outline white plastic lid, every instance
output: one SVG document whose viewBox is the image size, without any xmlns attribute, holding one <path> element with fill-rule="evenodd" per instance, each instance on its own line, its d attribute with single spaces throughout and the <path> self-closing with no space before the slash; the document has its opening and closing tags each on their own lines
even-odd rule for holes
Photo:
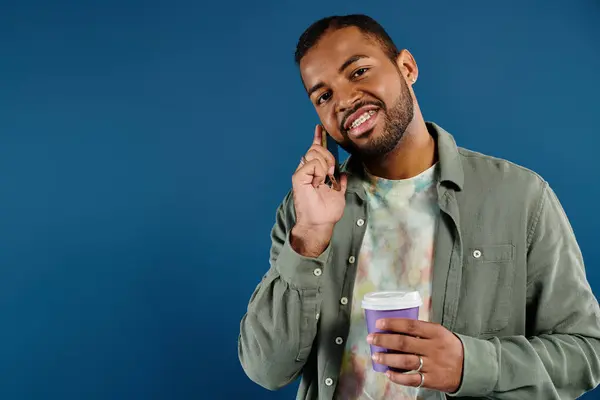
<svg viewBox="0 0 600 400">
<path fill-rule="evenodd" d="M 422 300 L 418 291 L 382 291 L 380 292 L 372 292 L 365 295 L 362 301 L 362 308 L 373 310 L 395 310 L 419 307 L 422 305 Z"/>
</svg>

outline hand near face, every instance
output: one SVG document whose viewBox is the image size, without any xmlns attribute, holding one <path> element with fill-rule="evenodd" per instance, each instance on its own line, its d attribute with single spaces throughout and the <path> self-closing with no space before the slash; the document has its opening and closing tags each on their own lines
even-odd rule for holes
<svg viewBox="0 0 600 400">
<path fill-rule="evenodd" d="M 420 364 L 419 355 L 423 361 L 423 365 L 420 371 L 424 376 L 423 387 L 449 393 L 455 392 L 459 388 L 461 381 L 464 355 L 462 343 L 458 337 L 441 325 L 412 319 L 382 319 L 377 321 L 377 328 L 391 333 L 375 333 L 368 336 L 369 343 L 391 350 L 398 351 L 405 354 L 381 353 L 373 354 L 375 362 L 394 368 L 410 371 L 418 370 Z M 393 382 L 406 386 L 419 386 L 422 377 L 418 374 L 405 374 L 389 370 L 387 374 Z"/>
<path fill-rule="evenodd" d="M 292 178 L 294 202 L 297 220 L 297 224 L 308 228 L 333 227 L 342 216 L 345 205 L 345 192 L 348 177 L 343 174 L 340 179 L 340 191 L 325 184 L 326 178 L 334 174 L 335 164 L 335 158 L 327 148 L 322 146 L 324 133 L 321 125 L 316 125 L 312 145 L 304 156 Z"/>
<path fill-rule="evenodd" d="M 327 246 L 331 238 L 335 224 L 341 219 L 345 206 L 345 195 L 347 184 L 347 175 L 341 174 L 338 191 L 325 183 L 328 176 L 334 174 L 335 166 L 334 156 L 323 145 L 323 130 L 321 125 L 316 126 L 312 145 L 303 157 L 292 178 L 293 196 L 296 218 L 296 222 L 291 235 L 292 246 L 298 253 L 308 257 L 315 257 L 322 253 Z"/>
</svg>

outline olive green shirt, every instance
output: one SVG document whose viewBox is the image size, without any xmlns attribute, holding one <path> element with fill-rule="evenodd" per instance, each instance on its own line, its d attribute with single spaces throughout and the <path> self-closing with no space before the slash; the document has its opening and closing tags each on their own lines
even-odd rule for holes
<svg viewBox="0 0 600 400">
<path fill-rule="evenodd" d="M 600 308 L 587 280 L 581 252 L 569 222 L 557 198 L 547 182 L 533 172 L 509 162 L 457 147 L 452 136 L 434 123 L 426 123 L 436 141 L 441 171 L 438 193 L 441 218 L 436 237 L 433 277 L 431 320 L 457 334 L 464 347 L 463 377 L 458 391 L 447 395 L 454 398 L 521 399 L 574 399 L 600 383 Z M 336 224 L 331 242 L 319 257 L 309 258 L 297 254 L 290 246 L 289 235 L 296 219 L 291 190 L 278 208 L 271 236 L 270 267 L 252 295 L 247 310 L 241 321 L 238 350 L 242 367 L 250 379 L 269 390 L 276 390 L 301 377 L 297 399 L 331 400 L 335 392 L 344 349 L 343 343 L 348 333 L 356 262 L 369 218 L 358 158 L 350 157 L 341 168 L 349 174 L 345 209 L 342 219 Z"/>
</svg>

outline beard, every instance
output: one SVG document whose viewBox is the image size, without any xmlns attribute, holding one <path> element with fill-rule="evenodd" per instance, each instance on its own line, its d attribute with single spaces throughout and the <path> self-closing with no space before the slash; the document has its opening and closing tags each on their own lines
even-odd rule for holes
<svg viewBox="0 0 600 400">
<path fill-rule="evenodd" d="M 371 138 L 365 145 L 358 146 L 348 138 L 346 131 L 342 131 L 347 140 L 340 146 L 350 154 L 354 155 L 366 161 L 380 158 L 391 152 L 398 146 L 414 116 L 414 108 L 413 99 L 407 84 L 401 77 L 401 93 L 391 107 L 387 108 L 383 102 L 379 101 L 362 102 L 354 107 L 354 109 L 347 113 L 348 116 L 361 107 L 368 105 L 374 105 L 378 107 L 383 115 L 383 133 L 377 137 Z"/>
</svg>

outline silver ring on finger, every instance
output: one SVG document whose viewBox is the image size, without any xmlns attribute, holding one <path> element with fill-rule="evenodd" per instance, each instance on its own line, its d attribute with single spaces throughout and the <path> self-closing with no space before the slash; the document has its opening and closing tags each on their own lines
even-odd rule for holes
<svg viewBox="0 0 600 400">
<path fill-rule="evenodd" d="M 418 375 L 419 373 L 421 379 L 419 385 L 415 387 L 418 389 L 422 387 L 424 383 L 425 378 L 423 373 L 422 372 L 418 372 Z"/>
<path fill-rule="evenodd" d="M 418 373 L 422 370 L 423 366 L 423 358 L 420 356 L 418 356 L 419 360 L 419 367 L 414 371 Z"/>
<path fill-rule="evenodd" d="M 300 163 L 301 165 L 305 165 L 308 161 L 306 159 L 304 155 L 301 158 Z"/>
<path fill-rule="evenodd" d="M 423 360 L 422 356 L 417 356 L 419 360 L 419 367 L 416 369 L 410 370 L 402 373 L 405 374 L 415 374 L 420 373 L 423 367 Z"/>
</svg>

